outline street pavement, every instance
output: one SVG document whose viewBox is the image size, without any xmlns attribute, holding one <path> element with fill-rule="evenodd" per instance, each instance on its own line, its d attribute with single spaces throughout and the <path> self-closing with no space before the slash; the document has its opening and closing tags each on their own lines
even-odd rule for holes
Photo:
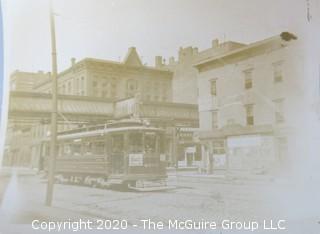
<svg viewBox="0 0 320 234">
<path fill-rule="evenodd" d="M 228 180 L 224 178 L 186 173 L 172 173 L 169 177 L 170 183 L 175 184 L 177 188 L 165 191 L 145 192 L 122 191 L 84 187 L 82 186 L 56 184 L 54 190 L 54 199 L 52 208 L 44 206 L 46 187 L 46 179 L 32 171 L 9 171 L 0 174 L 0 197 L 2 201 L 0 209 L 0 233 L 28 233 L 41 233 L 31 229 L 31 222 L 36 219 L 44 221 L 74 220 L 85 219 L 126 219 L 130 225 L 137 223 L 141 219 L 151 219 L 155 221 L 163 221 L 168 219 L 189 220 L 220 220 L 224 219 L 241 220 L 288 219 L 287 225 L 292 229 L 280 233 L 304 233 L 313 234 L 320 227 L 319 218 L 316 214 L 317 206 L 313 211 L 304 201 L 309 198 L 294 195 L 299 189 L 289 183 L 277 183 L 268 179 L 248 180 Z"/>
</svg>

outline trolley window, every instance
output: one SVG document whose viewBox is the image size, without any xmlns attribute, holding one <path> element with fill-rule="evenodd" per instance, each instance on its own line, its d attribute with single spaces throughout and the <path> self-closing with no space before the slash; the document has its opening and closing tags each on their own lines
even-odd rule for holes
<svg viewBox="0 0 320 234">
<path fill-rule="evenodd" d="M 84 145 L 84 155 L 85 155 L 89 156 L 93 154 L 92 146 L 92 142 L 85 142 Z"/>
<path fill-rule="evenodd" d="M 118 135 L 113 135 L 111 138 L 111 142 L 112 144 L 111 149 L 113 153 L 119 153 L 123 152 L 124 144 L 124 138 L 123 134 L 116 134 Z"/>
<path fill-rule="evenodd" d="M 44 149 L 44 155 L 49 156 L 50 154 L 50 146 L 47 144 L 45 144 Z"/>
<path fill-rule="evenodd" d="M 165 148 L 165 142 L 166 144 L 165 140 L 166 140 L 164 135 L 162 133 L 159 137 L 159 153 L 163 154 L 166 153 Z"/>
<path fill-rule="evenodd" d="M 63 153 L 63 147 L 61 144 L 57 146 L 57 155 L 58 157 L 62 157 Z"/>
<path fill-rule="evenodd" d="M 93 147 L 93 154 L 98 155 L 104 155 L 105 151 L 105 142 L 101 141 L 97 142 L 93 142 L 92 145 L 93 143 L 92 149 Z"/>
<path fill-rule="evenodd" d="M 71 145 L 69 144 L 64 144 L 63 146 L 63 150 L 62 150 L 64 155 L 68 156 L 71 155 Z"/>
<path fill-rule="evenodd" d="M 136 132 L 134 133 L 130 133 L 128 137 L 128 151 L 132 153 L 136 153 L 144 151 L 143 150 L 143 139 L 142 141 L 143 134 L 141 133 Z"/>
<path fill-rule="evenodd" d="M 82 155 L 81 154 L 81 143 L 74 143 L 72 146 L 73 155 L 78 156 Z"/>
<path fill-rule="evenodd" d="M 145 151 L 148 153 L 152 153 L 156 152 L 156 144 L 157 136 L 155 132 L 146 132 L 145 135 Z"/>
</svg>

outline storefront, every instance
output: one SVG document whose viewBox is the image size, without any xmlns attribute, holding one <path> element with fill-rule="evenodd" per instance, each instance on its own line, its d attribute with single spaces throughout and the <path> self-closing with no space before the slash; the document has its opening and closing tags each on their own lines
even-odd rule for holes
<svg viewBox="0 0 320 234">
<path fill-rule="evenodd" d="M 228 136 L 226 141 L 227 143 L 228 154 L 229 164 L 229 170 L 233 171 L 257 173 L 263 173 L 270 168 L 275 161 L 276 157 L 275 146 L 275 139 L 273 135 L 257 134 L 253 134 L 255 135 L 229 136 Z"/>
<path fill-rule="evenodd" d="M 200 167 L 201 163 L 201 149 L 200 144 L 195 141 L 194 137 L 194 133 L 197 129 L 189 128 L 183 128 L 179 130 L 178 145 L 178 167 L 181 168 L 192 168 L 197 169 Z"/>
<path fill-rule="evenodd" d="M 202 146 L 202 154 L 203 158 L 202 163 L 202 170 L 209 174 L 234 173 L 248 173 L 253 174 L 266 173 L 275 165 L 278 160 L 279 151 L 277 147 L 278 142 L 276 137 L 275 137 L 271 126 L 256 126 L 244 127 L 236 125 L 217 130 L 214 132 L 204 132 L 200 133 L 200 139 Z"/>
</svg>

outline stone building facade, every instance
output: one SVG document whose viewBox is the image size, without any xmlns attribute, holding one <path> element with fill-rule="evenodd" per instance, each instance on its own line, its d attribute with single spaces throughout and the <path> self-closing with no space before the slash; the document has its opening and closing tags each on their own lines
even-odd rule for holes
<svg viewBox="0 0 320 234">
<path fill-rule="evenodd" d="M 245 45 L 240 43 L 234 42 L 227 42 L 220 44 L 217 39 L 213 39 L 211 45 L 211 47 L 201 51 L 196 47 L 189 46 L 184 48 L 182 47 L 179 48 L 178 55 L 177 59 L 170 57 L 166 63 L 165 59 L 161 56 L 156 56 L 155 61 L 155 67 L 161 69 L 167 69 L 173 72 L 172 85 L 172 96 L 173 102 L 181 103 L 198 104 L 198 98 L 199 94 L 198 85 L 198 73 L 197 69 L 193 66 L 197 61 L 206 59 L 222 53 L 225 51 L 236 49 Z"/>
<path fill-rule="evenodd" d="M 38 73 L 31 72 L 27 72 L 16 70 L 10 76 L 10 90 L 13 91 L 18 91 L 31 92 L 35 89 L 34 88 L 38 82 L 42 82 L 47 80 L 51 77 L 49 73 L 45 73 L 42 71 L 36 72 Z"/>
<path fill-rule="evenodd" d="M 210 173 L 240 172 L 245 173 L 265 173 L 276 169 L 281 163 L 288 165 L 287 157 L 292 150 L 292 146 L 296 140 L 292 132 L 298 121 L 300 112 L 297 110 L 303 110 L 302 94 L 304 89 L 303 74 L 303 64 L 301 60 L 297 37 L 290 33 L 281 33 L 283 34 L 247 45 L 240 45 L 236 47 L 226 47 L 215 54 L 206 58 L 200 58 L 194 63 L 198 71 L 199 107 L 200 128 L 199 137 L 202 147 L 203 161 L 202 168 Z M 215 46 L 222 48 L 229 43 Z"/>
<path fill-rule="evenodd" d="M 90 58 L 86 58 L 78 62 L 73 57 L 71 60 L 71 67 L 58 74 L 58 94 L 97 97 L 101 97 L 111 99 L 121 99 L 131 97 L 137 94 L 141 96 L 142 100 L 153 101 L 172 102 L 172 90 L 171 86 L 172 72 L 165 69 L 160 69 L 143 65 L 135 48 L 131 47 L 128 51 L 128 53 L 123 62 L 119 62 L 104 60 Z M 34 90 L 37 92 L 41 92 L 50 93 L 51 87 L 50 79 L 37 85 Z"/>
<path fill-rule="evenodd" d="M 170 57 L 167 63 L 162 56 L 156 56 L 155 61 L 155 67 L 162 69 L 167 69 L 173 72 L 172 85 L 172 96 L 173 102 L 181 103 L 198 104 L 199 94 L 200 91 L 198 87 L 198 71 L 194 64 L 198 61 L 210 58 L 222 53 L 242 47 L 244 44 L 233 42 L 227 42 L 219 44 L 218 39 L 213 39 L 210 47 L 200 52 L 197 47 L 188 46 L 184 48 L 180 46 L 177 59 Z M 201 166 L 200 163 L 201 159 L 200 144 L 192 139 L 187 144 L 181 136 L 178 155 L 179 161 L 179 166 L 184 167 L 195 168 Z M 187 134 L 196 133 L 199 129 L 193 129 Z"/>
</svg>

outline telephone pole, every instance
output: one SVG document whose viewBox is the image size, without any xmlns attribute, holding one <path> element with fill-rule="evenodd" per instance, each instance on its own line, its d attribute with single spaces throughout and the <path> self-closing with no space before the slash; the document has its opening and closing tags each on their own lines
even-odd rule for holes
<svg viewBox="0 0 320 234">
<path fill-rule="evenodd" d="M 51 75 L 52 83 L 52 101 L 51 124 L 51 131 L 50 138 L 51 136 L 50 147 L 50 157 L 48 161 L 48 180 L 46 198 L 46 205 L 51 207 L 53 196 L 54 185 L 55 175 L 55 168 L 57 149 L 57 58 L 56 49 L 55 28 L 54 15 L 52 7 L 52 0 L 50 2 L 50 27 L 51 33 L 52 65 L 52 71 Z"/>
</svg>

